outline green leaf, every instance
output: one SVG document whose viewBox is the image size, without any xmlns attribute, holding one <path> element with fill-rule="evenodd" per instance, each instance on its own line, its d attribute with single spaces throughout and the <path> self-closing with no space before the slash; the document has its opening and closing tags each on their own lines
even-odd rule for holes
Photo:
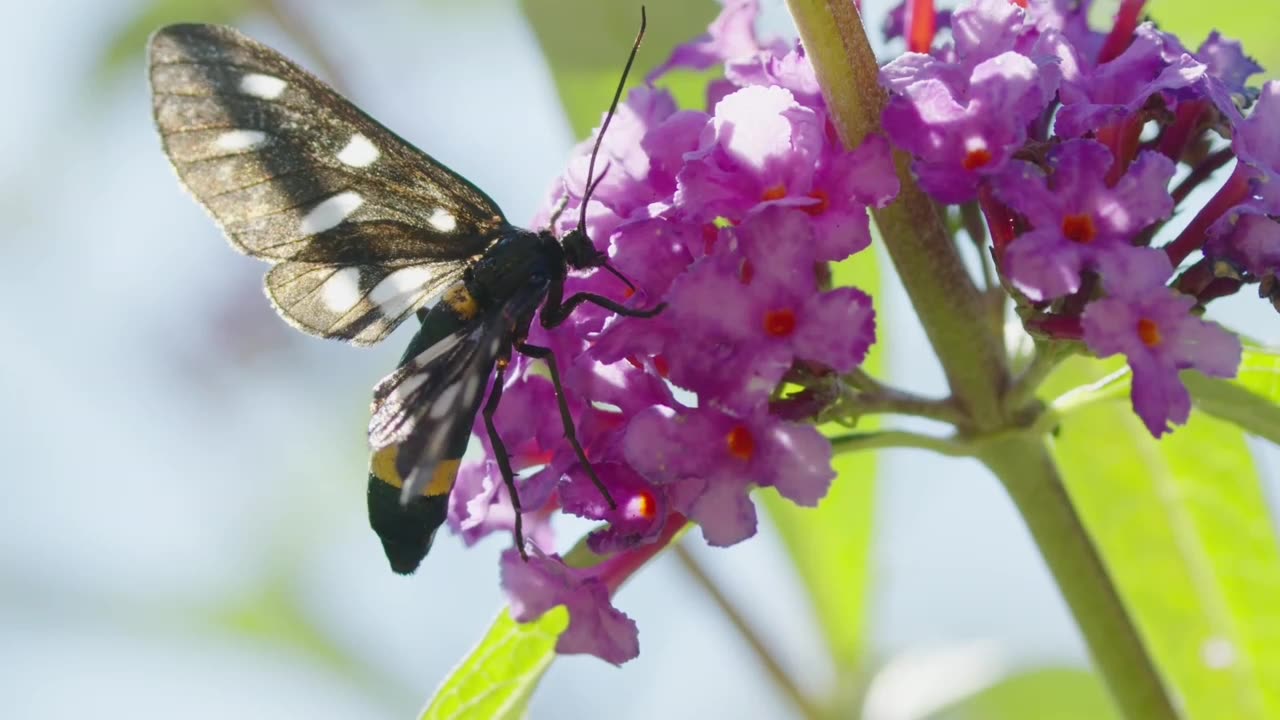
<svg viewBox="0 0 1280 720">
<path fill-rule="evenodd" d="M 530 699 L 540 680 L 555 658 L 555 645 L 559 636 L 568 625 L 568 612 L 562 605 L 553 609 L 534 622 L 522 624 L 514 621 L 506 608 L 502 611 L 482 640 L 444 682 L 420 716 L 422 720 L 511 719 L 524 717 Z"/>
<path fill-rule="evenodd" d="M 563 104 L 576 136 L 583 137 L 599 124 L 615 89 L 640 22 L 639 4 L 601 2 L 597 0 L 522 0 L 521 5 L 538 39 L 554 77 Z M 629 81 L 630 85 L 638 84 L 649 70 L 664 61 L 677 44 L 686 42 L 704 31 L 720 8 L 709 0 L 646 0 L 648 28 Z M 693 74 L 683 74 L 662 84 L 669 85 L 683 106 L 701 108 L 705 103 L 700 97 L 707 77 Z"/>
<path fill-rule="evenodd" d="M 930 717 L 930 720 L 1025 720 L 1030 717 L 1039 720 L 1120 720 L 1105 689 L 1096 676 L 1083 670 L 1060 668 L 1047 668 L 1027 671 L 1009 677 Z"/>
<path fill-rule="evenodd" d="M 1246 344 L 1236 382 L 1254 393 L 1275 403 L 1280 403 L 1280 351 L 1273 348 L 1267 348 Z"/>
<path fill-rule="evenodd" d="M 1074 502 L 1099 548 L 1166 681 L 1177 690 L 1188 718 L 1255 720 L 1280 717 L 1280 614 L 1275 610 L 1280 593 L 1280 555 L 1260 484 L 1242 430 L 1230 424 L 1194 411 L 1190 422 L 1161 441 L 1152 439 L 1125 400 L 1078 406 L 1064 416 L 1055 439 L 1055 452 Z M 1052 380 L 1059 387 L 1085 384 L 1116 365 L 1077 358 L 1064 365 Z"/>
<path fill-rule="evenodd" d="M 1245 431 L 1280 445 L 1280 358 L 1274 352 L 1257 348 L 1246 348 L 1239 372 L 1234 380 L 1213 379 L 1191 371 L 1182 373 L 1182 378 L 1189 390 L 1197 408 L 1213 416 L 1233 423 Z"/>
<path fill-rule="evenodd" d="M 835 457 L 834 468 L 838 474 L 827 495 L 816 509 L 799 507 L 773 492 L 758 493 L 810 598 L 838 675 L 834 686 L 842 696 L 830 699 L 833 707 L 847 709 L 860 693 L 856 675 L 862 671 L 865 657 L 868 587 L 870 583 L 876 455 L 861 451 Z M 879 271 L 874 253 L 867 251 L 834 266 L 834 284 L 856 286 L 873 295 L 879 318 Z M 884 340 L 879 338 L 863 368 L 877 376 L 883 369 Z M 848 433 L 848 429 L 835 424 L 822 428 L 828 435 Z M 874 429 L 875 423 L 869 418 L 859 423 L 859 430 Z"/>
<path fill-rule="evenodd" d="M 1160 25 L 1159 29 L 1179 35 L 1185 47 L 1196 49 L 1211 30 L 1216 28 L 1225 36 L 1242 42 L 1246 53 L 1256 59 L 1266 70 L 1262 75 L 1251 78 L 1250 82 L 1256 85 L 1262 83 L 1258 78 L 1275 77 L 1280 65 L 1280 44 L 1275 43 L 1275 4 L 1256 0 L 1216 0 L 1208 12 L 1204 0 L 1163 0 L 1146 5 L 1148 10 Z"/>
</svg>

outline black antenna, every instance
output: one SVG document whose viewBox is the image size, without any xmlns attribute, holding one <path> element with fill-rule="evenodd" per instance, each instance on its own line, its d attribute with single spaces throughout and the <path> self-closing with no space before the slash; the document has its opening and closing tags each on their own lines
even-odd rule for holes
<svg viewBox="0 0 1280 720">
<path fill-rule="evenodd" d="M 603 122 L 592 151 L 589 163 L 587 181 L 580 211 L 579 229 L 585 232 L 585 222 L 586 210 L 589 199 L 598 181 L 593 184 L 594 168 L 599 150 L 606 131 L 614 115 L 626 82 L 627 77 L 631 69 L 646 29 L 647 23 L 645 8 L 642 4 L 641 9 L 641 25 L 635 39 L 608 112 Z M 630 282 L 626 283 L 631 286 Z"/>
<path fill-rule="evenodd" d="M 605 262 L 602 267 L 625 283 L 632 293 L 636 292 L 637 290 L 633 283 L 620 272 L 607 262 Z"/>
</svg>

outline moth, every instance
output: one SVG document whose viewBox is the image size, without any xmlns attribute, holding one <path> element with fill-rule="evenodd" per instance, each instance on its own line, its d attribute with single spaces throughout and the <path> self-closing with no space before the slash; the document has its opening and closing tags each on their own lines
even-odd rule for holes
<svg viewBox="0 0 1280 720">
<path fill-rule="evenodd" d="M 641 27 L 593 150 L 578 226 L 559 240 L 549 230 L 531 231 L 512 226 L 492 199 L 470 182 L 379 124 L 331 88 L 283 55 L 227 26 L 175 24 L 156 31 L 149 42 L 149 72 L 155 122 L 165 151 L 184 187 L 206 208 L 237 250 L 271 263 L 264 285 L 273 307 L 290 325 L 310 334 L 366 345 L 378 342 L 412 314 L 422 322 L 396 369 L 375 387 L 368 435 L 372 452 L 367 493 L 369 517 L 395 573 L 412 573 L 425 557 L 447 513 L 448 498 L 477 413 L 481 413 L 514 508 L 516 545 L 524 555 L 520 504 L 508 455 L 492 421 L 502 395 L 504 375 L 513 351 L 544 360 L 555 387 L 567 442 L 610 505 L 614 503 L 578 444 L 552 351 L 525 341 L 537 309 L 543 326 L 556 327 L 583 303 L 593 303 L 625 317 L 651 317 L 664 306 L 638 309 L 590 292 L 564 297 L 568 271 L 604 268 L 633 288 L 586 236 L 585 213 L 601 139 L 615 111 L 646 25 L 642 8 Z"/>
</svg>

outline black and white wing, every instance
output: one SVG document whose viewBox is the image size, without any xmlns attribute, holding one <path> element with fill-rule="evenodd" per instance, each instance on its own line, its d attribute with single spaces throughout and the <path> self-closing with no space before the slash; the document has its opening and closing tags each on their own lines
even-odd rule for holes
<svg viewBox="0 0 1280 720">
<path fill-rule="evenodd" d="M 184 185 L 214 217 L 236 249 L 275 264 L 266 277 L 266 292 L 282 317 L 308 333 L 369 345 L 385 337 L 400 321 L 461 277 L 467 266 L 509 227 L 497 205 L 478 188 L 376 122 L 328 86 L 277 52 L 228 27 L 188 24 L 163 27 L 150 38 L 149 60 L 154 116 L 165 150 Z"/>
<path fill-rule="evenodd" d="M 395 445 L 395 473 L 403 503 L 419 495 L 448 495 L 495 362 L 506 355 L 546 294 L 546 282 L 531 282 L 500 306 L 494 307 L 470 324 L 438 340 L 399 367 L 375 387 L 368 441 L 376 454 Z"/>
</svg>

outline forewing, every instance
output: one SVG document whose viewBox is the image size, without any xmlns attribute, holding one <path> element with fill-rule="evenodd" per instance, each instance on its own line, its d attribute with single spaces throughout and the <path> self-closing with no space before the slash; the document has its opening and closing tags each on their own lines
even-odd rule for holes
<svg viewBox="0 0 1280 720">
<path fill-rule="evenodd" d="M 441 339 L 405 363 L 375 387 L 369 441 L 375 453 L 396 444 L 396 472 L 403 481 L 401 497 L 403 503 L 422 493 L 442 462 L 458 460 L 465 446 L 496 360 L 509 352 L 510 344 L 525 326 L 546 292 L 547 284 L 540 282 L 529 284 L 504 304 L 483 314 L 473 323 Z"/>
<path fill-rule="evenodd" d="M 277 264 L 267 278 L 267 290 L 278 310 L 296 326 L 311 333 L 365 343 L 377 341 L 439 289 L 457 280 L 467 265 L 509 227 L 495 203 L 476 187 L 376 122 L 325 84 L 277 52 L 225 26 L 174 25 L 155 32 L 150 43 L 150 75 L 155 120 L 166 152 L 184 185 L 205 206 L 239 250 Z"/>
</svg>

